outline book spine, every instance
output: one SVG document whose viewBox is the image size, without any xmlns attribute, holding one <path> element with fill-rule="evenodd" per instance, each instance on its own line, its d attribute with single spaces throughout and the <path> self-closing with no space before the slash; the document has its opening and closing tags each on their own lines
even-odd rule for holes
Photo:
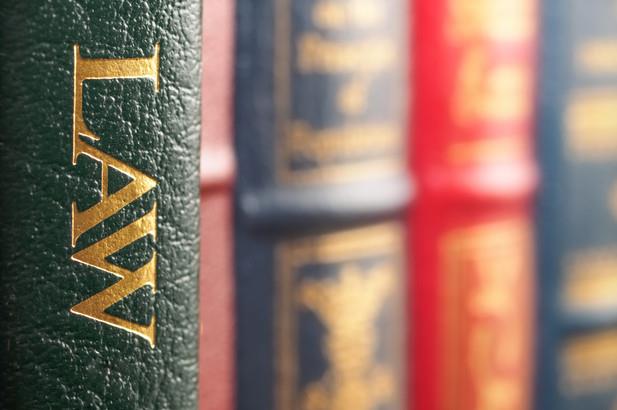
<svg viewBox="0 0 617 410">
<path fill-rule="evenodd" d="M 234 406 L 234 317 L 232 257 L 232 212 L 233 208 L 231 194 L 234 171 L 232 140 L 232 112 L 234 2 L 227 0 L 209 0 L 202 3 L 203 46 L 202 51 L 202 122 L 200 230 L 201 234 L 200 263 L 200 309 L 199 410 L 232 410 Z"/>
<path fill-rule="evenodd" d="M 0 213 L 2 283 L 0 287 L 0 368 L 0 408 L 29 409 L 192 409 L 196 408 L 198 316 L 198 238 L 200 89 L 200 3 L 194 0 L 76 2 L 51 0 L 0 4 L 3 29 L 0 34 Z"/>
<path fill-rule="evenodd" d="M 534 270 L 531 197 L 537 183 L 537 173 L 532 154 L 532 123 L 536 35 L 536 2 L 532 0 L 420 0 L 415 2 L 413 30 L 415 56 L 412 142 L 410 146 L 411 169 L 418 182 L 417 202 L 409 215 L 412 262 L 410 329 L 413 339 L 410 345 L 410 390 L 412 407 L 418 409 L 526 409 L 531 407 L 534 300 Z"/>
<path fill-rule="evenodd" d="M 570 1 L 545 1 L 542 19 L 544 27 L 538 127 L 542 171 L 546 181 L 541 192 L 538 210 L 539 262 L 541 293 L 539 357 L 537 383 L 537 408 L 612 408 L 617 402 L 617 349 L 617 294 L 614 275 L 617 259 L 614 255 L 617 248 L 617 220 L 615 186 L 617 179 L 617 127 L 613 113 L 617 106 L 617 10 L 613 1 L 602 0 L 586 3 Z"/>
<path fill-rule="evenodd" d="M 402 377 L 403 332 L 404 226 L 399 215 L 410 197 L 404 150 L 405 35 L 404 2 L 397 0 L 369 0 L 345 2 L 316 0 L 240 0 L 237 5 L 236 131 L 237 183 L 235 218 L 235 250 L 237 333 L 237 404 L 239 409 L 272 410 L 341 408 L 363 410 L 403 408 Z"/>
</svg>

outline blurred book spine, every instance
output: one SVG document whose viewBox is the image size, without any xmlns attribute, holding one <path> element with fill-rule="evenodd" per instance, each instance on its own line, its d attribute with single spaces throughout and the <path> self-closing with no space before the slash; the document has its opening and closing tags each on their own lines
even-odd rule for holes
<svg viewBox="0 0 617 410">
<path fill-rule="evenodd" d="M 344 1 L 322 0 L 240 0 L 237 4 L 236 124 L 237 188 L 235 203 L 235 250 L 237 333 L 237 406 L 241 410 L 344 409 L 367 410 L 403 408 L 403 337 L 404 225 L 400 214 L 410 198 L 405 159 L 405 129 L 406 57 L 404 0 L 362 0 Z"/>
<path fill-rule="evenodd" d="M 535 0 L 418 0 L 413 2 L 415 66 L 413 77 L 412 141 L 410 145 L 411 169 L 418 182 L 417 202 L 409 215 L 412 263 L 411 298 L 410 390 L 412 408 L 425 410 L 527 409 L 531 407 L 534 313 L 534 251 L 531 201 L 537 182 L 537 169 L 533 159 L 532 120 L 536 70 L 535 65 L 537 5 Z"/>
<path fill-rule="evenodd" d="M 539 360 L 536 391 L 538 408 L 583 409 L 613 409 L 617 404 L 617 115 L 617 3 L 609 0 L 596 0 L 588 2 L 547 0 L 543 8 L 543 38 L 538 127 L 540 155 L 544 181 L 540 196 L 538 218 L 540 284 Z"/>
<path fill-rule="evenodd" d="M 234 171 L 232 140 L 232 98 L 234 47 L 234 2 L 227 0 L 203 0 L 202 13 L 202 34 L 203 38 L 202 57 L 202 118 L 200 230 L 201 234 L 200 279 L 199 410 L 232 410 L 234 406 L 234 329 L 232 251 L 232 198 L 231 194 Z"/>
</svg>

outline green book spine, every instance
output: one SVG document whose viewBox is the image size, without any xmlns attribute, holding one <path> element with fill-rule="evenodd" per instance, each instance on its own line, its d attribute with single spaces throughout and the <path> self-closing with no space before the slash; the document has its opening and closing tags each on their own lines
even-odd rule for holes
<svg viewBox="0 0 617 410">
<path fill-rule="evenodd" d="M 112 0 L 104 1 L 35 0 L 22 2 L 3 2 L 0 6 L 0 267 L 0 409 L 190 409 L 196 407 L 197 358 L 198 182 L 200 55 L 200 2 L 196 0 Z"/>
</svg>

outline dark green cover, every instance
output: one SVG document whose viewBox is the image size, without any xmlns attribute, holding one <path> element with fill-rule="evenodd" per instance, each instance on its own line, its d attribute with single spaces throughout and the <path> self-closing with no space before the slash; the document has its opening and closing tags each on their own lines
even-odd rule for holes
<svg viewBox="0 0 617 410">
<path fill-rule="evenodd" d="M 200 58 L 200 2 L 196 0 L 88 0 L 32 0 L 0 3 L 0 409 L 190 409 L 196 407 L 197 356 L 198 178 Z M 107 201 L 116 201 L 136 186 L 126 173 L 83 154 L 72 163 L 76 54 L 84 61 L 98 61 L 107 67 L 107 78 L 86 79 L 83 84 L 83 115 L 86 126 L 101 139 L 97 141 L 82 135 L 78 140 L 139 172 L 146 183 L 145 192 L 110 214 L 97 216 L 105 221 L 90 228 L 72 244 L 72 203 L 76 203 L 76 212 L 84 212 L 105 199 L 101 176 L 104 167 L 109 174 Z M 130 276 L 154 263 L 156 288 L 152 280 L 125 297 L 115 292 L 118 302 L 105 309 L 106 317 L 144 325 L 156 320 L 153 343 L 133 332 L 82 315 L 77 305 L 123 281 L 118 276 L 76 259 L 87 260 L 87 249 L 105 258 L 97 263 Z M 134 67 L 148 59 L 155 76 L 135 75 Z M 132 62 L 122 75 L 122 63 L 114 68 L 109 59 Z M 141 226 L 146 234 L 129 236 L 130 230 Z M 155 228 L 139 224 L 154 215 Z M 112 244 L 123 249 L 98 248 L 92 244 Z M 121 236 L 133 238 L 127 244 L 116 240 Z"/>
</svg>

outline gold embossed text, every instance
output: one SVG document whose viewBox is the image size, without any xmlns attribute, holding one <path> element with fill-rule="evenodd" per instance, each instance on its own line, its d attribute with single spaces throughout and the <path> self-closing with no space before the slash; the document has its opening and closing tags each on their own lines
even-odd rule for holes
<svg viewBox="0 0 617 410">
<path fill-rule="evenodd" d="M 86 210 L 79 210 L 76 203 L 72 202 L 71 223 L 71 244 L 74 249 L 78 240 L 82 235 L 156 187 L 156 180 L 127 164 L 100 150 L 90 143 L 102 138 L 88 128 L 84 119 L 83 104 L 83 86 L 85 81 L 138 78 L 152 81 L 156 93 L 159 89 L 159 45 L 157 44 L 151 57 L 118 59 L 84 58 L 80 55 L 79 45 L 74 45 L 74 75 L 72 153 L 72 163 L 76 166 L 78 158 L 83 155 L 101 164 L 101 200 Z M 134 271 L 129 270 L 110 262 L 107 258 L 142 238 L 149 236 L 156 240 L 157 206 L 155 202 L 150 211 L 143 216 L 97 242 L 71 255 L 72 260 L 114 275 L 121 279 L 116 283 L 72 307 L 70 311 L 75 314 L 133 333 L 147 340 L 153 348 L 155 340 L 156 316 L 152 314 L 149 325 L 138 324 L 107 313 L 107 309 L 143 287 L 150 286 L 153 294 L 156 290 L 156 251 L 147 263 Z M 131 178 L 131 182 L 116 192 L 109 194 L 108 189 L 109 167 Z"/>
</svg>

